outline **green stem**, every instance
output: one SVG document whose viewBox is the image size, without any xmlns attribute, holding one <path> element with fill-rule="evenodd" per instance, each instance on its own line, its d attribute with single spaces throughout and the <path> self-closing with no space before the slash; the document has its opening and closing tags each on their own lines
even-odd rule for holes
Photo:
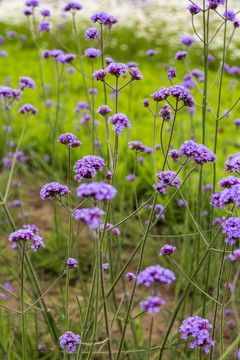
<svg viewBox="0 0 240 360">
<path fill-rule="evenodd" d="M 147 353 L 146 360 L 149 360 L 150 358 L 151 346 L 152 334 L 154 322 L 154 315 L 152 315 L 151 320 L 149 333 L 149 337 L 148 344 Z"/>
<path fill-rule="evenodd" d="M 26 325 L 25 321 L 24 304 L 24 267 L 25 253 L 26 245 L 25 241 L 23 241 L 22 248 L 22 252 L 21 271 L 21 292 L 20 297 L 21 305 L 22 323 L 22 360 L 25 360 L 26 358 Z"/>
</svg>

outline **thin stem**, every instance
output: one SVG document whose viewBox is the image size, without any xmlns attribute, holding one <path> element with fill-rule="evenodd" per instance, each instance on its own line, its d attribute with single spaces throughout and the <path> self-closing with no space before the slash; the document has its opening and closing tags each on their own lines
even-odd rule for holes
<svg viewBox="0 0 240 360">
<path fill-rule="evenodd" d="M 95 144 L 95 118 L 94 101 L 94 77 L 92 76 L 92 109 L 91 107 L 92 113 L 92 153 L 94 156 Z M 94 70 L 94 61 L 95 60 L 91 59 L 92 70 L 92 74 L 93 74 Z"/>
<path fill-rule="evenodd" d="M 150 328 L 149 333 L 149 337 L 148 344 L 147 353 L 146 360 L 149 360 L 150 358 L 151 346 L 152 334 L 154 322 L 154 315 L 152 315 L 151 318 Z"/>
<path fill-rule="evenodd" d="M 21 305 L 22 323 L 22 360 L 25 360 L 26 358 L 26 326 L 25 322 L 24 305 L 24 269 L 25 251 L 26 245 L 25 241 L 23 241 L 22 250 L 21 272 L 21 290 L 20 297 Z"/>
</svg>

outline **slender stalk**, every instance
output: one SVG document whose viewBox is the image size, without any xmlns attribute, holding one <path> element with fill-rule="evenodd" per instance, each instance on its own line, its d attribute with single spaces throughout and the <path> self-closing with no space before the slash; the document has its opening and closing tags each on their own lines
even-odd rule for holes
<svg viewBox="0 0 240 360">
<path fill-rule="evenodd" d="M 95 117 L 94 100 L 94 78 L 92 75 L 92 108 L 91 106 L 92 114 L 92 153 L 94 156 L 95 144 Z M 91 59 L 92 73 L 93 75 L 94 69 L 94 61 L 95 60 Z"/>
<path fill-rule="evenodd" d="M 21 288 L 20 299 L 21 305 L 22 323 L 22 360 L 25 360 L 26 358 L 26 325 L 25 321 L 24 304 L 24 267 L 25 253 L 26 245 L 25 241 L 23 241 L 22 248 L 22 252 L 21 271 Z"/>
<path fill-rule="evenodd" d="M 152 314 L 151 319 L 149 334 L 149 338 L 148 342 L 147 353 L 146 360 L 149 360 L 150 359 L 151 345 L 152 336 L 154 321 L 154 314 L 153 316 Z"/>
<path fill-rule="evenodd" d="M 66 278 L 66 331 L 68 331 L 69 327 L 69 287 L 70 277 L 70 273 L 68 270 Z M 68 187 L 70 191 L 68 195 L 68 206 L 71 210 L 72 205 L 71 202 L 71 175 L 70 171 L 71 165 L 71 149 L 69 144 L 68 153 Z M 71 257 L 72 247 L 72 214 L 73 213 L 69 212 L 69 222 L 68 241 L 68 247 L 67 251 L 68 257 L 69 259 Z"/>
</svg>

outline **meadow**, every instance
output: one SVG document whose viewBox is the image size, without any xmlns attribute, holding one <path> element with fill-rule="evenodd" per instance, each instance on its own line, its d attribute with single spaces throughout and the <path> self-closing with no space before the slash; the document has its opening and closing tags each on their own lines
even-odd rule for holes
<svg viewBox="0 0 240 360">
<path fill-rule="evenodd" d="M 191 34 L 172 32 L 173 43 L 164 36 L 164 26 L 156 29 L 155 36 L 134 35 L 134 28 L 118 21 L 114 16 L 100 11 L 90 19 L 81 21 L 81 5 L 77 2 L 66 3 L 64 12 L 69 15 L 59 23 L 46 10 L 39 16 L 42 6 L 35 0 L 28 0 L 20 24 L 1 24 L 0 43 L 0 115 L 1 119 L 0 238 L 0 359 L 117 359 L 240 359 L 238 266 L 240 229 L 238 214 L 240 188 L 239 125 L 239 68 L 235 56 L 240 23 L 237 9 L 231 10 L 231 0 L 190 1 L 185 13 L 186 22 L 198 21 Z"/>
</svg>

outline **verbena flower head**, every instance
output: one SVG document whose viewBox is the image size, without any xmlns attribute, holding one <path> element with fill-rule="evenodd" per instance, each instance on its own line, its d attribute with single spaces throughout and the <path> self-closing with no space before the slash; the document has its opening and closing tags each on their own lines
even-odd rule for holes
<svg viewBox="0 0 240 360">
<path fill-rule="evenodd" d="M 240 156 L 237 156 L 231 159 L 232 160 L 227 160 L 224 164 L 224 166 L 225 170 L 229 173 L 233 172 L 240 171 Z"/>
<path fill-rule="evenodd" d="M 46 9 L 42 9 L 40 12 L 41 15 L 45 17 L 50 17 L 51 15 L 51 14 L 50 10 Z"/>
<path fill-rule="evenodd" d="M 93 48 L 89 48 L 85 50 L 85 55 L 88 57 L 94 59 L 92 58 L 97 58 L 101 55 L 101 51 L 99 49 Z"/>
<path fill-rule="evenodd" d="M 29 8 L 27 8 L 23 10 L 23 14 L 27 16 L 29 16 L 33 14 L 33 10 Z"/>
<path fill-rule="evenodd" d="M 107 180 L 111 180 L 112 178 L 112 172 L 108 170 L 107 175 L 106 173 L 105 177 Z"/>
<path fill-rule="evenodd" d="M 142 102 L 144 107 L 149 107 L 150 103 L 149 103 L 148 99 L 144 99 Z"/>
<path fill-rule="evenodd" d="M 70 54 L 71 53 L 67 54 L 60 54 L 60 55 L 56 57 L 57 62 L 62 64 L 65 65 L 69 65 L 73 60 L 76 56 L 75 54 Z"/>
<path fill-rule="evenodd" d="M 116 235 L 120 235 L 120 230 L 116 227 L 112 229 L 111 228 L 111 232 L 112 232 Z M 114 224 L 107 223 L 106 226 L 106 230 L 110 229 L 113 225 Z M 104 228 L 104 224 L 101 224 L 100 227 L 100 231 L 102 232 Z"/>
<path fill-rule="evenodd" d="M 134 174 L 130 174 L 126 176 L 126 180 L 132 182 L 130 181 L 134 181 L 136 177 Z"/>
<path fill-rule="evenodd" d="M 232 22 L 234 22 L 236 18 L 235 12 L 233 10 L 227 9 L 229 10 L 225 10 L 223 14 L 223 16 Z"/>
<path fill-rule="evenodd" d="M 143 75 L 142 75 L 140 70 L 136 67 L 132 67 L 129 69 L 129 73 L 131 76 L 132 80 L 141 80 L 143 79 Z"/>
<path fill-rule="evenodd" d="M 20 82 L 18 84 L 21 90 L 24 90 L 25 86 L 26 87 L 30 88 L 35 89 L 36 87 L 35 83 L 33 79 L 27 76 L 24 76 L 20 77 Z"/>
<path fill-rule="evenodd" d="M 38 113 L 38 109 L 36 109 L 33 105 L 29 104 L 25 104 L 23 105 L 19 108 L 18 113 L 24 114 L 26 113 L 30 113 L 34 115 L 36 115 Z"/>
<path fill-rule="evenodd" d="M 235 19 L 233 22 L 234 29 L 235 28 L 239 28 L 240 26 L 240 20 L 239 19 Z"/>
<path fill-rule="evenodd" d="M 4 98 L 5 99 L 9 98 L 13 98 L 17 100 L 20 100 L 21 90 L 13 89 L 11 87 L 7 86 L 0 86 L 0 97 Z"/>
<path fill-rule="evenodd" d="M 94 177 L 97 173 L 97 170 L 101 172 L 104 166 L 105 166 L 104 159 L 98 156 L 92 155 L 87 155 L 82 158 L 82 159 L 77 161 L 74 166 L 74 170 L 76 174 L 75 179 L 79 182 L 81 182 L 84 178 L 86 179 L 90 179 Z"/>
<path fill-rule="evenodd" d="M 211 200 L 210 204 L 217 208 L 222 208 L 222 209 L 230 204 L 234 204 L 239 207 L 240 203 L 240 185 L 238 184 L 233 186 L 232 186 L 229 188 L 225 188 L 225 189 L 221 191 L 211 195 Z"/>
<path fill-rule="evenodd" d="M 101 70 L 97 70 L 91 75 L 98 81 L 103 81 L 107 73 L 107 71 L 103 69 L 99 69 Z"/>
<path fill-rule="evenodd" d="M 189 4 L 187 7 L 187 8 L 193 16 L 194 15 L 195 15 L 201 12 L 201 8 L 195 4 Z"/>
<path fill-rule="evenodd" d="M 134 280 L 135 278 L 136 280 L 136 275 L 131 272 L 129 272 L 126 274 L 126 278 L 130 281 Z"/>
<path fill-rule="evenodd" d="M 127 117 L 125 114 L 121 113 L 116 113 L 118 114 L 115 114 L 109 118 L 108 122 L 114 125 L 112 128 L 112 130 L 116 131 L 119 136 L 122 132 L 123 132 L 124 128 L 130 128 L 131 126 L 131 122 Z"/>
<path fill-rule="evenodd" d="M 183 207 L 185 207 L 185 201 L 184 203 L 183 199 L 180 199 L 178 202 L 178 206 Z"/>
<path fill-rule="evenodd" d="M 64 6 L 63 11 L 67 12 L 65 11 L 71 11 L 69 10 L 75 11 L 82 10 L 83 8 L 83 6 L 79 3 L 74 1 L 70 1 Z"/>
<path fill-rule="evenodd" d="M 125 74 L 129 69 L 127 65 L 123 63 L 117 63 L 113 62 L 109 64 L 106 69 L 107 73 L 108 73 L 114 76 L 119 77 Z"/>
<path fill-rule="evenodd" d="M 131 61 L 127 63 L 127 65 L 129 68 L 136 67 L 137 68 L 138 67 L 138 63 L 134 62 L 135 61 Z"/>
<path fill-rule="evenodd" d="M 106 57 L 105 60 L 108 66 L 110 63 L 112 63 L 116 62 L 110 57 Z"/>
<path fill-rule="evenodd" d="M 195 143 L 194 141 L 190 140 L 186 141 L 181 145 L 180 150 L 181 154 L 189 159 L 192 158 L 199 164 L 210 162 L 216 162 L 216 155 L 209 150 L 205 145 Z"/>
<path fill-rule="evenodd" d="M 169 95 L 169 91 L 167 87 L 161 87 L 159 90 L 150 95 L 151 96 L 153 100 L 158 102 L 160 101 L 164 101 Z"/>
<path fill-rule="evenodd" d="M 37 0 L 27 0 L 25 3 L 26 6 L 33 7 L 37 7 L 39 5 L 39 1 Z"/>
<path fill-rule="evenodd" d="M 209 348 L 210 346 L 214 346 L 214 341 L 212 341 L 211 336 L 212 335 L 209 331 L 213 327 L 209 322 L 207 319 L 204 319 L 198 316 L 193 316 L 195 317 L 190 317 L 185 319 L 179 329 L 179 331 L 183 334 L 182 336 L 184 340 L 188 340 L 189 336 L 195 339 L 193 343 L 191 343 L 189 347 L 192 348 L 203 347 L 205 353 L 209 353 L 210 352 Z"/>
<path fill-rule="evenodd" d="M 232 254 L 229 255 L 229 259 L 232 261 L 240 261 L 240 249 L 237 249 L 233 250 Z"/>
<path fill-rule="evenodd" d="M 146 270 L 141 271 L 137 277 L 137 285 L 142 284 L 148 287 L 153 283 L 159 283 L 163 282 L 164 283 L 171 284 L 171 282 L 176 280 L 176 278 L 174 274 L 171 270 L 165 268 L 159 265 L 154 265 L 156 266 L 150 266 L 145 269 Z"/>
<path fill-rule="evenodd" d="M 61 134 L 58 138 L 58 142 L 60 142 L 62 144 L 66 145 L 68 149 L 74 148 L 79 146 L 82 145 L 82 142 L 77 139 L 76 135 L 75 135 L 71 133 L 64 133 L 66 134 Z"/>
<path fill-rule="evenodd" d="M 23 241 L 25 242 L 30 240 L 34 242 L 33 243 L 30 247 L 34 250 L 32 251 L 37 251 L 38 248 L 45 247 L 45 245 L 42 239 L 39 235 L 38 232 L 36 234 L 35 232 L 31 230 L 31 226 L 28 227 L 28 229 L 26 225 L 25 227 L 27 228 L 18 230 L 10 234 L 9 239 L 10 242 L 16 242 Z"/>
<path fill-rule="evenodd" d="M 192 107 L 195 105 L 195 101 L 191 94 L 191 93 L 188 89 L 183 86 L 179 85 L 173 85 L 168 89 L 169 93 L 169 95 L 171 95 L 177 99 L 178 101 L 182 100 L 185 107 L 186 106 Z"/>
<path fill-rule="evenodd" d="M 118 23 L 118 19 L 114 16 L 102 11 L 99 11 L 95 13 L 90 17 L 90 20 L 94 23 L 98 22 L 99 23 L 104 25 L 110 28 L 115 24 Z"/>
<path fill-rule="evenodd" d="M 147 310 L 148 313 L 158 313 L 161 306 L 165 305 L 165 301 L 160 298 L 156 296 L 149 296 L 145 301 L 141 301 L 139 304 L 142 310 Z"/>
<path fill-rule="evenodd" d="M 87 208 L 79 209 L 75 210 L 74 215 L 75 219 L 78 220 L 79 220 L 88 225 L 90 229 L 98 228 L 98 227 L 102 222 L 101 215 L 102 217 L 105 213 L 105 212 L 97 207 L 93 207 L 95 208 Z"/>
<path fill-rule="evenodd" d="M 204 76 L 204 74 L 201 70 L 195 69 L 193 69 L 191 73 L 192 75 L 198 78 L 200 78 Z"/>
<path fill-rule="evenodd" d="M 225 1 L 226 0 L 208 0 L 208 8 L 215 10 L 220 4 L 224 5 Z"/>
<path fill-rule="evenodd" d="M 102 266 L 105 271 L 107 271 L 109 268 L 109 263 L 104 263 Z"/>
<path fill-rule="evenodd" d="M 61 348 L 66 350 L 67 353 L 71 354 L 71 353 L 76 351 L 77 346 L 75 345 L 80 344 L 81 344 L 80 336 L 79 335 L 75 335 L 72 331 L 67 331 L 59 338 L 60 342 L 60 346 Z"/>
<path fill-rule="evenodd" d="M 181 184 L 181 180 L 180 178 L 176 176 L 176 172 L 172 171 L 163 171 L 156 174 L 156 175 L 160 181 L 161 182 L 157 183 L 154 185 L 152 186 L 159 192 L 165 194 L 167 193 L 166 188 L 169 186 L 179 188 L 180 184 Z"/>
<path fill-rule="evenodd" d="M 158 53 L 154 50 L 151 50 L 151 49 L 147 51 L 146 55 L 149 56 L 153 56 L 157 54 Z"/>
<path fill-rule="evenodd" d="M 234 185 L 240 184 L 240 178 L 230 175 L 230 176 L 225 177 L 220 179 L 220 180 L 218 184 L 219 187 L 225 188 L 229 188 L 233 186 Z"/>
<path fill-rule="evenodd" d="M 78 264 L 76 259 L 74 258 L 68 258 L 66 263 L 68 268 L 78 268 Z"/>
<path fill-rule="evenodd" d="M 46 347 L 46 345 L 42 344 L 44 345 L 38 345 L 38 348 L 41 353 L 43 353 Z"/>
<path fill-rule="evenodd" d="M 42 32 L 46 31 L 49 32 L 50 30 L 50 23 L 47 21 L 41 21 L 39 24 L 39 31 Z"/>
<path fill-rule="evenodd" d="M 195 83 L 191 74 L 188 74 L 183 77 L 183 81 L 181 85 L 189 89 L 192 89 L 194 87 Z"/>
<path fill-rule="evenodd" d="M 161 109 L 159 113 L 159 114 L 162 118 L 164 121 L 168 121 L 172 120 L 172 114 L 171 109 L 168 104 L 165 104 Z"/>
<path fill-rule="evenodd" d="M 177 76 L 176 73 L 176 68 L 170 67 L 168 70 L 167 77 L 169 81 L 173 78 L 175 78 Z"/>
<path fill-rule="evenodd" d="M 78 113 L 80 110 L 89 109 L 89 107 L 88 103 L 84 101 L 79 101 L 81 102 L 78 102 L 76 107 L 74 111 L 76 113 Z"/>
<path fill-rule="evenodd" d="M 229 245 L 233 245 L 234 244 L 236 240 L 240 239 L 240 218 L 234 217 L 233 217 L 226 220 L 222 223 L 223 231 L 223 233 L 227 235 L 227 237 L 225 240 L 225 242 L 231 244 Z"/>
<path fill-rule="evenodd" d="M 183 36 L 182 35 L 180 42 L 183 44 L 187 46 L 191 46 L 195 43 L 195 39 L 191 36 L 187 35 Z"/>
<path fill-rule="evenodd" d="M 235 124 L 237 128 L 238 129 L 240 125 L 240 119 L 236 119 L 232 122 Z"/>
<path fill-rule="evenodd" d="M 100 37 L 100 35 L 97 29 L 93 27 L 89 27 L 91 28 L 88 28 L 85 32 L 84 36 L 86 41 L 88 41 L 92 39 L 99 39 Z"/>
<path fill-rule="evenodd" d="M 160 253 L 159 255 L 162 256 L 171 255 L 177 248 L 174 246 L 166 244 L 167 245 L 165 245 L 161 248 Z"/>
<path fill-rule="evenodd" d="M 57 182 L 50 182 L 52 183 L 45 184 L 41 190 L 40 192 L 40 196 L 42 200 L 45 200 L 47 197 L 52 196 L 60 196 L 60 197 L 70 193 L 70 191 L 68 187 Z"/>
<path fill-rule="evenodd" d="M 185 51 L 178 51 L 175 55 L 175 60 L 180 60 L 184 59 L 187 55 L 188 53 Z"/>
<path fill-rule="evenodd" d="M 117 191 L 114 186 L 104 183 L 106 182 L 99 181 L 101 182 L 82 183 L 77 189 L 77 196 L 81 198 L 92 197 L 97 200 L 102 201 L 106 201 L 110 200 L 116 196 Z"/>
<path fill-rule="evenodd" d="M 144 146 L 142 142 L 138 141 L 130 141 L 128 144 L 130 149 L 135 151 L 137 153 L 141 152 L 145 152 L 146 148 L 145 144 Z"/>
<path fill-rule="evenodd" d="M 96 112 L 101 116 L 103 117 L 107 116 L 111 111 L 112 113 L 112 110 L 109 106 L 105 105 L 103 105 L 99 107 Z"/>
</svg>

